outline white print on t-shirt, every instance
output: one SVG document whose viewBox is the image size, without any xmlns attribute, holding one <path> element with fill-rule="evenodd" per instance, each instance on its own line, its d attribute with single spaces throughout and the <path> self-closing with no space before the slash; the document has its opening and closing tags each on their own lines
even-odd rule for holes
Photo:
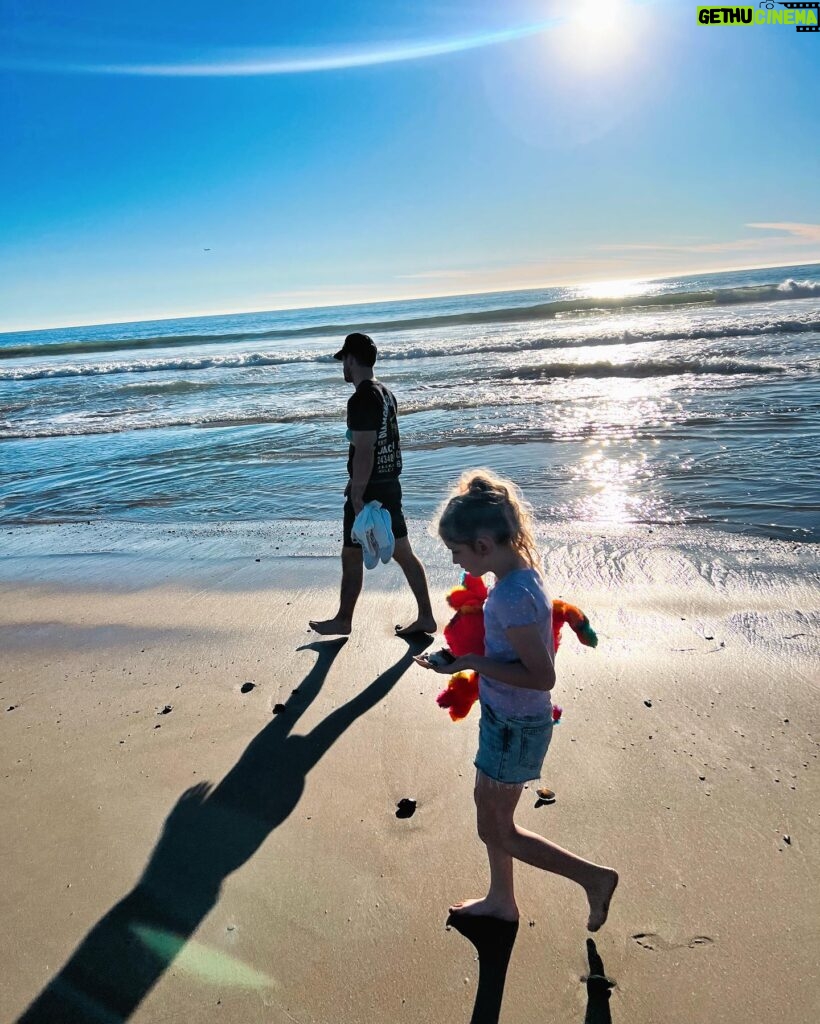
<svg viewBox="0 0 820 1024">
<path fill-rule="evenodd" d="M 392 406 L 386 393 L 382 392 L 382 416 L 380 429 L 378 433 L 378 441 L 384 441 L 387 437 L 387 427 L 389 414 Z"/>
<path fill-rule="evenodd" d="M 381 423 L 377 438 L 376 474 L 389 474 L 395 472 L 396 454 L 396 446 L 394 442 L 388 442 L 388 427 L 389 417 L 392 410 L 392 403 L 387 393 L 382 392 L 382 414 Z"/>
</svg>

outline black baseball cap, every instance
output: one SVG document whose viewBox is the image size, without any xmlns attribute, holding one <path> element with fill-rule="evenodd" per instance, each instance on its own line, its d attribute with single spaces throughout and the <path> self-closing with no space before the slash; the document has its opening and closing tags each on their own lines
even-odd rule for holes
<svg viewBox="0 0 820 1024">
<path fill-rule="evenodd" d="M 348 355 L 353 356 L 360 364 L 370 367 L 374 366 L 377 356 L 377 347 L 370 336 L 360 333 L 352 333 L 346 337 L 342 348 L 334 355 L 334 359 L 341 360 Z"/>
</svg>

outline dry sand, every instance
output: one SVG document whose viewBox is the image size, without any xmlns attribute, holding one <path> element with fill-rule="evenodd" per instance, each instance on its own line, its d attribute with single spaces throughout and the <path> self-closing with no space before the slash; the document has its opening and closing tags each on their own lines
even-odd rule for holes
<svg viewBox="0 0 820 1024">
<path fill-rule="evenodd" d="M 455 725 L 433 700 L 445 680 L 412 666 L 408 645 L 390 634 L 411 607 L 396 567 L 369 574 L 354 634 L 346 643 L 319 642 L 305 629 L 308 618 L 331 613 L 336 597 L 336 559 L 253 558 L 244 548 L 240 556 L 191 568 L 165 560 L 162 583 L 134 554 L 79 559 L 89 572 L 29 555 L 2 584 L 0 700 L 0 852 L 3 864 L 0 1020 L 86 1021 L 368 1024 L 470 1021 L 479 971 L 472 944 L 444 923 L 449 902 L 485 891 L 486 860 L 475 834 L 471 793 L 478 713 Z M 705 565 L 656 535 L 648 547 L 607 540 L 606 556 L 577 540 L 549 558 L 555 594 L 584 605 L 602 639 L 596 652 L 581 648 L 570 635 L 561 649 L 556 700 L 565 710 L 544 770 L 544 783 L 558 792 L 555 805 L 535 807 L 534 787 L 524 791 L 519 821 L 564 846 L 618 868 L 622 879 L 608 922 L 595 939 L 607 975 L 615 982 L 609 1006 L 615 1024 L 809 1024 L 820 1012 L 819 832 L 816 554 L 813 548 L 740 541 L 731 566 L 720 553 Z M 524 866 L 516 870 L 522 921 L 509 963 L 501 1019 L 509 1024 L 584 1022 L 587 1009 L 585 899 L 571 883 Z M 422 539 L 442 622 L 454 570 Z M 732 571 L 758 559 L 759 573 L 731 586 Z M 396 818 L 396 803 L 405 796 L 419 801 L 411 819 Z"/>
</svg>

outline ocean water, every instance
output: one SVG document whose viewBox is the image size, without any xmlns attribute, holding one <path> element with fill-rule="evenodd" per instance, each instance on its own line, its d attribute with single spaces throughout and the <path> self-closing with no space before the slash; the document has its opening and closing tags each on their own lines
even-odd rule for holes
<svg viewBox="0 0 820 1024">
<path fill-rule="evenodd" d="M 371 332 L 381 351 L 376 373 L 398 394 L 407 514 L 414 519 L 430 517 L 461 470 L 483 464 L 515 478 L 545 524 L 705 526 L 756 535 L 815 542 L 820 540 L 820 265 L 618 283 L 607 287 L 571 287 L 396 302 L 0 334 L 0 459 L 3 471 L 0 521 L 7 525 L 77 522 L 188 523 L 339 519 L 345 478 L 345 403 L 351 391 L 332 356 L 349 330 Z"/>
</svg>

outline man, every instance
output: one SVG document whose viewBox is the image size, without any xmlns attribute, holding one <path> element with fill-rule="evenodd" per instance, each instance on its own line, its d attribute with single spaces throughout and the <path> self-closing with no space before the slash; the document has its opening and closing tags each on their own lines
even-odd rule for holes
<svg viewBox="0 0 820 1024">
<path fill-rule="evenodd" d="M 354 332 L 346 337 L 343 347 L 333 357 L 342 362 L 345 381 L 354 385 L 355 391 L 347 406 L 348 437 L 350 444 L 347 464 L 349 480 L 345 493 L 343 524 L 342 575 L 339 610 L 333 619 L 310 621 L 309 626 L 322 635 L 350 635 L 353 613 L 363 584 L 363 555 L 361 546 L 352 540 L 351 531 L 355 518 L 367 502 L 377 499 L 390 514 L 395 543 L 393 558 L 401 567 L 417 602 L 417 618 L 407 625 L 395 627 L 398 636 L 435 632 L 436 624 L 432 610 L 424 567 L 411 549 L 401 505 L 402 492 L 399 480 L 402 464 L 395 396 L 373 374 L 378 349 L 369 336 Z"/>
</svg>

